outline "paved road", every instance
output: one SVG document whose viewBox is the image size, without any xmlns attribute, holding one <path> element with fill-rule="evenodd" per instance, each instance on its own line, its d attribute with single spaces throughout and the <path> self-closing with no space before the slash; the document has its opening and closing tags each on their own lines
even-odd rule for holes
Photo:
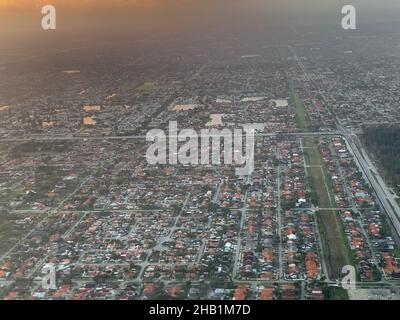
<svg viewBox="0 0 400 320">
<path fill-rule="evenodd" d="M 320 230 L 320 227 L 318 225 L 318 221 L 315 216 L 314 219 L 316 234 L 316 238 L 318 242 L 319 252 L 322 270 L 322 273 L 325 277 L 326 281 L 330 281 L 330 277 L 328 269 L 326 262 L 326 256 L 323 247 L 323 245 L 320 233 L 318 230 Z M 302 151 L 303 157 L 303 163 L 306 164 L 306 159 L 304 156 L 305 154 L 302 139 L 300 139 L 299 143 Z M 306 165 L 305 166 L 305 174 L 308 181 L 310 173 Z M 309 210 L 315 213 L 315 208 L 313 208 Z"/>
<path fill-rule="evenodd" d="M 241 248 L 241 244 L 242 240 L 241 234 L 243 231 L 243 227 L 245 222 L 245 218 L 247 206 L 248 190 L 246 190 L 244 197 L 244 203 L 243 208 L 239 210 L 241 213 L 241 218 L 240 222 L 239 231 L 237 242 L 237 244 L 234 261 L 233 269 L 232 274 L 233 278 L 238 278 L 240 260 L 239 262 Z M 249 183 L 250 181 L 250 176 L 248 176 L 246 182 Z"/>
<path fill-rule="evenodd" d="M 76 187 L 74 191 L 70 194 L 54 209 L 46 211 L 47 212 L 44 218 L 21 239 L 16 243 L 6 252 L 2 255 L 0 257 L 0 263 L 4 261 L 19 245 L 23 243 L 41 226 L 48 220 L 51 215 L 57 212 L 58 212 L 58 210 L 62 208 L 63 204 L 72 197 L 91 179 L 93 175 L 98 169 L 97 169 L 93 172 Z M 101 168 L 103 164 L 101 164 L 97 167 Z"/>
<path fill-rule="evenodd" d="M 376 268 L 381 274 L 383 277 L 383 273 L 380 266 L 378 259 L 379 256 L 371 242 L 370 238 L 366 231 L 361 218 L 361 214 L 359 209 L 356 205 L 355 201 L 353 197 L 345 174 L 337 158 L 335 156 L 335 165 L 338 170 L 345 193 L 349 203 L 353 205 L 352 211 L 358 214 L 356 220 L 357 224 L 363 235 L 372 254 L 373 262 Z M 329 148 L 333 156 L 336 152 L 332 144 L 333 143 L 329 143 Z"/>
<path fill-rule="evenodd" d="M 283 261 L 282 228 L 282 217 L 281 196 L 281 167 L 279 162 L 280 158 L 279 148 L 277 146 L 276 152 L 276 156 L 278 160 L 277 173 L 277 228 L 279 240 L 278 258 L 279 260 L 279 279 L 283 279 L 284 274 L 283 273 Z"/>
<path fill-rule="evenodd" d="M 352 152 L 358 165 L 362 170 L 364 177 L 372 186 L 378 198 L 381 205 L 384 209 L 388 215 L 391 222 L 396 231 L 398 236 L 400 236 L 400 209 L 393 195 L 387 187 L 385 183 L 367 154 L 363 148 L 359 149 L 356 138 L 352 135 L 348 133 L 345 134 L 345 139 L 350 151 Z"/>
<path fill-rule="evenodd" d="M 86 140 L 84 141 L 93 140 L 124 140 L 129 139 L 142 140 L 146 140 L 146 136 L 144 135 L 117 136 L 85 136 L 63 135 L 29 135 L 31 136 L 19 137 L 6 137 L 0 138 L 0 143 L 4 142 L 16 142 L 39 141 L 64 141 L 79 140 L 77 141 Z M 285 137 L 290 137 L 292 136 L 299 137 L 331 135 L 336 135 L 340 134 L 340 131 L 322 131 L 308 132 L 300 131 L 298 132 L 285 132 L 263 133 L 255 134 L 256 137 L 274 137 L 278 136 Z M 175 138 L 175 136 L 168 136 L 171 138 Z M 196 135 L 195 138 L 199 136 Z"/>
<path fill-rule="evenodd" d="M 388 215 L 393 227 L 397 231 L 396 239 L 399 244 L 400 240 L 400 208 L 393 195 L 387 187 L 384 181 L 378 172 L 378 171 L 368 156 L 354 131 L 350 131 L 343 126 L 339 118 L 331 110 L 327 102 L 328 101 L 317 83 L 311 79 L 303 63 L 296 53 L 292 46 L 288 46 L 295 57 L 299 67 L 302 71 L 308 82 L 314 86 L 314 87 L 319 93 L 336 123 L 339 134 L 343 136 L 349 149 L 353 153 L 356 163 L 361 170 L 364 176 L 373 188 L 377 196 L 380 205 Z"/>
</svg>

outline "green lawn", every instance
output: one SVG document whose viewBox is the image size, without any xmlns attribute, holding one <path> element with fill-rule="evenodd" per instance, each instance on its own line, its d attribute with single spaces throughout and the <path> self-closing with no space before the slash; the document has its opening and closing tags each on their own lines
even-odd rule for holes
<svg viewBox="0 0 400 320">
<path fill-rule="evenodd" d="M 328 266 L 331 279 L 339 279 L 341 276 L 341 270 L 343 266 L 351 264 L 351 260 L 350 250 L 344 232 L 342 223 L 338 212 L 333 210 L 329 211 L 323 211 L 317 212 L 317 216 L 319 227 L 319 231 L 323 243 L 325 258 Z M 318 205 L 321 208 L 336 208 L 333 196 L 331 185 L 326 176 L 326 167 L 316 143 L 310 137 L 303 140 L 308 161 L 307 165 L 313 166 L 307 169 L 311 177 L 313 190 L 316 194 Z"/>
<path fill-rule="evenodd" d="M 297 124 L 300 129 L 305 129 L 309 127 L 309 121 L 305 107 L 303 101 L 294 88 L 292 84 L 289 85 L 290 91 L 290 98 L 295 108 L 296 118 L 296 120 Z"/>
<path fill-rule="evenodd" d="M 328 292 L 328 300 L 348 300 L 349 298 L 347 291 L 345 289 L 338 287 L 329 287 Z"/>
<path fill-rule="evenodd" d="M 155 91 L 157 89 L 157 85 L 155 83 L 151 82 L 146 82 L 140 85 L 135 88 L 135 91 L 140 92 L 148 92 Z"/>
</svg>

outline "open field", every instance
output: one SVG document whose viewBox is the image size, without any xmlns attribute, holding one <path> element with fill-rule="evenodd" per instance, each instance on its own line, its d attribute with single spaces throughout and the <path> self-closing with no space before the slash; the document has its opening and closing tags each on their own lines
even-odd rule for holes
<svg viewBox="0 0 400 320">
<path fill-rule="evenodd" d="M 305 129 L 309 127 L 309 122 L 306 109 L 305 108 L 303 101 L 299 96 L 291 83 L 289 87 L 290 89 L 290 99 L 295 107 L 296 121 L 297 124 L 300 129 Z"/>
<path fill-rule="evenodd" d="M 348 300 L 349 298 L 347 291 L 345 289 L 338 287 L 329 287 L 327 295 L 330 301 L 331 300 Z"/>
<path fill-rule="evenodd" d="M 135 91 L 138 92 L 149 92 L 153 91 L 157 89 L 157 85 L 155 83 L 151 82 L 145 82 L 135 88 Z"/>
<path fill-rule="evenodd" d="M 348 252 L 347 244 L 344 233 L 342 224 L 337 211 L 321 211 L 316 213 L 319 224 L 320 232 L 323 243 L 326 261 L 329 269 L 330 276 L 332 279 L 336 279 L 340 277 L 340 273 L 343 266 L 348 265 L 350 260 Z M 309 172 L 312 178 L 313 184 L 312 188 L 314 189 L 319 207 L 326 208 L 334 208 L 335 206 L 330 188 L 324 172 L 325 168 L 325 165 L 321 158 L 319 150 L 315 142 L 312 139 L 308 138 L 304 140 L 307 162 Z"/>
</svg>

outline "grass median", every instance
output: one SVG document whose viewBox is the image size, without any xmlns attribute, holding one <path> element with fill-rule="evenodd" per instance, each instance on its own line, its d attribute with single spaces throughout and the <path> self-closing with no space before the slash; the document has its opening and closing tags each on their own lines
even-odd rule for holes
<svg viewBox="0 0 400 320">
<path fill-rule="evenodd" d="M 339 212 L 335 210 L 324 210 L 316 213 L 316 217 L 318 221 L 319 231 L 321 236 L 324 253 L 329 273 L 331 279 L 339 279 L 341 276 L 341 270 L 343 266 L 351 264 L 351 259 L 349 254 L 349 250 L 342 223 L 340 219 Z M 304 138 L 304 143 L 309 175 L 310 175 L 311 187 L 316 195 L 319 208 L 335 208 L 336 206 L 333 196 L 333 192 L 329 181 L 326 176 L 327 170 L 317 145 L 312 138 Z"/>
</svg>

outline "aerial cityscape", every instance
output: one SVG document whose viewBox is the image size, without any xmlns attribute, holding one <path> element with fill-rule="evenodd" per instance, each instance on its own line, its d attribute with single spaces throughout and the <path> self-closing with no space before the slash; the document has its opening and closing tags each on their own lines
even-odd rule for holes
<svg viewBox="0 0 400 320">
<path fill-rule="evenodd" d="M 364 23 L 355 30 L 342 30 L 340 4 L 335 27 L 320 24 L 273 27 L 266 33 L 258 23 L 233 32 L 222 27 L 214 32 L 157 32 L 147 35 L 121 33 L 110 38 L 66 35 L 60 20 L 56 30 L 40 30 L 41 8 L 37 9 L 37 44 L 28 36 L 17 39 L 14 32 L 0 34 L 0 300 L 400 300 L 400 45 L 399 22 Z M 149 153 L 159 161 L 151 163 Z M 256 125 L 252 131 L 245 126 Z"/>
</svg>

